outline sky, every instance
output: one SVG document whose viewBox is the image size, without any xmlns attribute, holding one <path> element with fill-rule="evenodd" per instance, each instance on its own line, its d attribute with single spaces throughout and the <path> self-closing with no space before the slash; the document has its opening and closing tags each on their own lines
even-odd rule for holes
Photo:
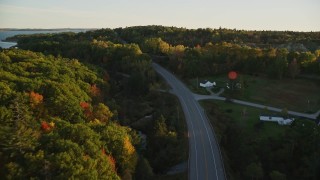
<svg viewBox="0 0 320 180">
<path fill-rule="evenodd" d="M 155 25 L 172 26 L 190 28 L 194 29 L 199 28 L 224 28 L 244 30 L 270 30 L 311 31 L 320 31 L 320 0 L 0 0 L 0 28 L 111 28 L 135 26 L 146 25 Z"/>
</svg>

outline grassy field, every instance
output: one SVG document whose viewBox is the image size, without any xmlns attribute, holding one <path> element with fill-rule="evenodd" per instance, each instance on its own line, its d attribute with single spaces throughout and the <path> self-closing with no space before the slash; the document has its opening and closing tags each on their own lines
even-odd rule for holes
<svg viewBox="0 0 320 180">
<path fill-rule="evenodd" d="M 273 114 L 265 109 L 258 109 L 221 101 L 208 100 L 200 102 L 204 108 L 214 129 L 217 139 L 219 143 L 226 173 L 228 179 L 253 179 L 246 173 L 252 163 L 257 163 L 262 165 L 262 171 L 266 174 L 271 174 L 275 169 L 291 179 L 296 176 L 291 173 L 300 167 L 300 166 L 308 170 L 307 165 L 301 166 L 304 161 L 308 163 L 315 159 L 313 154 L 319 150 L 311 143 L 307 143 L 313 138 L 307 138 L 306 134 L 313 134 L 312 132 L 317 127 L 312 121 L 308 120 L 297 119 L 292 126 L 281 126 L 274 122 L 262 122 L 258 119 L 260 114 Z M 291 166 L 293 161 L 298 161 L 297 166 L 287 171 L 286 169 Z M 303 159 L 309 156 L 310 160 Z M 309 150 L 314 148 L 314 152 Z M 298 178 L 302 180 L 307 178 Z M 305 143 L 304 146 L 299 144 Z M 308 124 L 305 128 L 304 124 Z M 297 143 L 295 146 L 293 142 Z M 315 126 L 309 129 L 307 128 Z"/>
<path fill-rule="evenodd" d="M 233 157 L 229 154 L 235 154 L 241 156 L 245 155 L 250 160 L 251 155 L 244 154 L 235 149 L 228 147 L 231 145 L 226 145 L 226 139 L 231 137 L 229 133 L 233 133 L 227 130 L 232 126 L 238 127 L 232 129 L 237 132 L 241 131 L 239 139 L 235 138 L 227 144 L 243 144 L 249 152 L 253 153 L 255 148 L 255 144 L 259 144 L 259 143 L 269 139 L 269 138 L 273 138 L 277 139 L 283 135 L 289 127 L 287 126 L 281 126 L 276 123 L 270 122 L 262 122 L 258 119 L 260 114 L 273 114 L 272 112 L 268 112 L 268 110 L 249 107 L 244 106 L 228 102 L 222 101 L 206 100 L 199 102 L 205 110 L 211 124 L 214 129 L 216 137 L 219 142 L 222 155 L 223 156 L 225 169 L 228 179 L 237 179 L 237 175 L 234 170 L 238 168 L 233 165 L 238 161 Z M 240 145 L 234 147 L 239 148 L 242 146 Z M 234 140 L 237 140 L 241 142 L 235 142 Z"/>
<path fill-rule="evenodd" d="M 259 119 L 259 115 L 263 114 L 278 115 L 273 112 L 267 110 L 250 107 L 222 101 L 209 100 L 205 100 L 200 102 L 206 111 L 206 112 L 210 112 L 211 108 L 215 108 L 218 107 L 222 112 L 228 116 L 242 128 L 246 134 L 250 134 L 250 136 L 254 136 L 262 139 L 263 138 L 274 137 L 278 136 L 283 133 L 287 126 L 281 126 L 276 123 L 270 122 L 261 122 Z M 209 118 L 211 119 L 209 114 Z"/>
<path fill-rule="evenodd" d="M 289 110 L 312 113 L 318 111 L 320 108 L 320 82 L 304 79 L 288 79 L 276 80 L 263 77 L 259 77 L 246 75 L 241 75 L 237 78 L 242 80 L 243 88 L 242 90 L 236 90 L 232 92 L 227 90 L 221 96 L 230 96 L 233 98 L 257 103 L 276 107 L 281 108 L 286 108 Z M 217 76 L 213 77 L 205 78 L 208 80 L 215 81 L 219 87 L 225 87 L 228 81 L 227 76 Z M 197 83 L 197 79 L 190 79 L 187 83 L 192 91 Z M 200 81 L 204 79 L 199 79 Z"/>
</svg>

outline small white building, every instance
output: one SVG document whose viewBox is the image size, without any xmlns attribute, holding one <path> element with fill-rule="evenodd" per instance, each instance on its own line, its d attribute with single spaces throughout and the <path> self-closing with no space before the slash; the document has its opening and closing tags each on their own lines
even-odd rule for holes
<svg viewBox="0 0 320 180">
<path fill-rule="evenodd" d="M 200 83 L 200 86 L 206 88 L 216 86 L 216 84 L 214 81 L 213 83 L 209 81 L 206 80 L 206 81 Z"/>
<path fill-rule="evenodd" d="M 294 120 L 294 118 L 289 118 L 285 119 L 282 117 L 266 116 L 260 116 L 260 120 L 263 121 L 276 122 L 280 125 L 291 125 L 291 124 Z"/>
</svg>

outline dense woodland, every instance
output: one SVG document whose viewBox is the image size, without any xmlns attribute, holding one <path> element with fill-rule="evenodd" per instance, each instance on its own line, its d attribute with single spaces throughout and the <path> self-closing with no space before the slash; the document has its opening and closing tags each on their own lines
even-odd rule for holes
<svg viewBox="0 0 320 180">
<path fill-rule="evenodd" d="M 38 46 L 44 48 L 48 48 L 45 54 L 16 49 L 2 50 L 1 55 L 1 82 L 1 117 L 1 149 L 0 157 L 2 161 L 0 173 L 1 177 L 22 179 L 35 177 L 53 179 L 66 177 L 94 179 L 149 179 L 157 174 L 161 174 L 165 172 L 172 166 L 187 159 L 187 142 L 183 117 L 177 118 L 177 113 L 181 114 L 176 98 L 152 90 L 160 86 L 159 80 L 151 67 L 151 58 L 147 55 L 142 53 L 138 45 L 128 44 L 117 44 L 101 40 L 87 41 L 77 44 L 78 39 L 70 37 L 68 47 L 58 46 L 60 53 L 48 53 L 51 49 L 46 46 Z M 147 140 L 143 140 L 138 131 L 147 135 Z M 64 38 L 59 38 L 62 44 Z M 84 49 L 78 46 L 87 48 L 83 53 Z"/>
<path fill-rule="evenodd" d="M 113 48 L 106 44 L 111 42 L 126 43 L 126 42 L 135 44 L 126 44 L 123 46 L 131 46 L 135 49 L 141 48 L 142 52 L 160 56 L 164 56 L 168 57 L 167 61 L 160 62 L 169 68 L 174 72 L 184 77 L 206 76 L 214 74 L 224 73 L 233 70 L 249 74 L 257 74 L 280 79 L 284 77 L 288 77 L 295 78 L 301 74 L 316 75 L 320 74 L 320 32 L 298 32 L 248 31 L 221 29 L 203 29 L 191 30 L 182 28 L 155 26 L 148 26 L 146 27 L 132 27 L 112 30 L 106 29 L 91 32 L 74 34 L 70 33 L 55 35 L 17 36 L 13 38 L 17 40 L 21 48 L 57 55 L 62 55 L 68 57 L 82 59 L 88 61 L 96 61 L 105 62 L 111 59 L 118 59 L 122 52 L 112 52 L 107 55 L 102 53 L 101 47 Z"/>
<path fill-rule="evenodd" d="M 292 32 L 250 31 L 223 29 L 201 29 L 193 30 L 182 28 L 154 26 L 104 29 L 82 33 L 63 33 L 57 34 L 19 35 L 9 39 L 18 41 L 19 50 L 2 50 L 0 58 L 0 75 L 1 101 L 0 114 L 1 132 L 0 157 L 2 161 L 0 175 L 9 178 L 25 178 L 38 177 L 42 178 L 77 177 L 121 179 L 150 179 L 166 171 L 170 167 L 187 159 L 185 125 L 179 119 L 179 110 L 177 101 L 169 95 L 165 95 L 155 90 L 161 88 L 161 82 L 151 67 L 152 59 L 156 60 L 182 78 L 204 77 L 228 72 L 234 70 L 247 74 L 270 77 L 274 79 L 295 78 L 302 76 L 315 77 L 320 76 L 320 32 Z M 240 127 L 236 126 L 216 107 L 211 113 L 217 120 L 226 119 L 224 124 L 219 124 L 219 131 L 225 136 L 221 141 L 224 151 L 229 177 L 239 179 L 253 178 L 258 179 L 317 179 L 320 165 L 319 153 L 314 151 L 319 148 L 319 129 L 313 124 L 307 124 L 306 128 L 301 130 L 299 123 L 287 132 L 291 139 L 271 139 L 260 144 L 245 139 Z M 147 135 L 147 144 L 144 148 L 138 130 Z M 292 163 L 288 159 L 301 156 Z M 253 172 L 259 173 L 255 176 L 248 176 Z M 289 150 L 291 156 L 283 156 Z M 314 138 L 306 143 L 305 138 Z M 267 151 L 276 152 L 269 156 Z"/>
<path fill-rule="evenodd" d="M 204 29 L 190 29 L 173 27 L 155 26 L 135 26 L 137 27 L 119 28 L 114 30 L 127 42 L 141 44 L 145 39 L 152 38 L 159 38 L 173 46 L 182 45 L 188 47 L 204 46 L 208 43 L 214 43 L 214 44 L 223 42 L 234 43 L 241 45 L 246 45 L 252 47 L 268 48 L 272 47 L 276 48 L 283 47 L 283 45 L 298 45 L 299 43 L 304 46 L 288 46 L 293 50 L 308 50 L 313 52 L 319 48 L 320 42 L 319 35 L 320 37 L 320 32 L 302 32 L 280 31 L 252 31 L 218 28 L 220 29 L 212 29 L 208 28 Z"/>
<path fill-rule="evenodd" d="M 57 58 L 28 51 L 16 50 L 6 50 L 1 53 L 1 159 L 1 177 L 14 178 L 29 178 L 33 177 L 44 178 L 50 178 L 55 177 L 60 178 L 67 177 L 108 178 L 115 179 L 119 178 L 116 173 L 115 160 L 122 161 L 122 167 L 118 167 L 121 172 L 127 170 L 133 172 L 137 158 L 136 150 L 133 145 L 133 140 L 131 134 L 131 129 L 119 126 L 111 121 L 115 113 L 111 111 L 102 101 L 102 94 L 108 91 L 108 83 L 98 77 L 96 72 L 88 68 L 77 61 L 63 58 Z M 118 133 L 111 132 L 116 130 Z"/>
<path fill-rule="evenodd" d="M 305 33 L 293 32 L 254 31 L 246 31 L 222 29 L 203 29 L 191 30 L 180 28 L 175 28 L 156 26 L 152 26 L 148 28 L 136 27 L 115 30 L 127 41 L 139 44 L 144 52 L 146 52 L 157 55 L 168 55 L 169 59 L 164 62 L 171 70 L 179 74 L 183 77 L 205 76 L 227 72 L 233 70 L 248 74 L 258 74 L 280 79 L 286 76 L 294 78 L 300 74 L 320 74 L 320 32 L 314 32 Z"/>
</svg>

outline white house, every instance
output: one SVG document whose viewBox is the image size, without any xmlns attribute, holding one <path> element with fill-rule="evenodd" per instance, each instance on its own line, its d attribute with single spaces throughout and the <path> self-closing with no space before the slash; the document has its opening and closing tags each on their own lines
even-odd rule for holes
<svg viewBox="0 0 320 180">
<path fill-rule="evenodd" d="M 260 120 L 263 121 L 277 122 L 280 125 L 291 125 L 291 124 L 294 120 L 294 118 L 289 119 L 291 118 L 284 119 L 283 117 L 264 116 L 260 116 Z"/>
<path fill-rule="evenodd" d="M 201 82 L 200 85 L 202 87 L 206 88 L 214 86 L 216 86 L 216 82 L 213 82 L 213 83 L 209 81 L 203 81 L 205 82 Z"/>
</svg>

